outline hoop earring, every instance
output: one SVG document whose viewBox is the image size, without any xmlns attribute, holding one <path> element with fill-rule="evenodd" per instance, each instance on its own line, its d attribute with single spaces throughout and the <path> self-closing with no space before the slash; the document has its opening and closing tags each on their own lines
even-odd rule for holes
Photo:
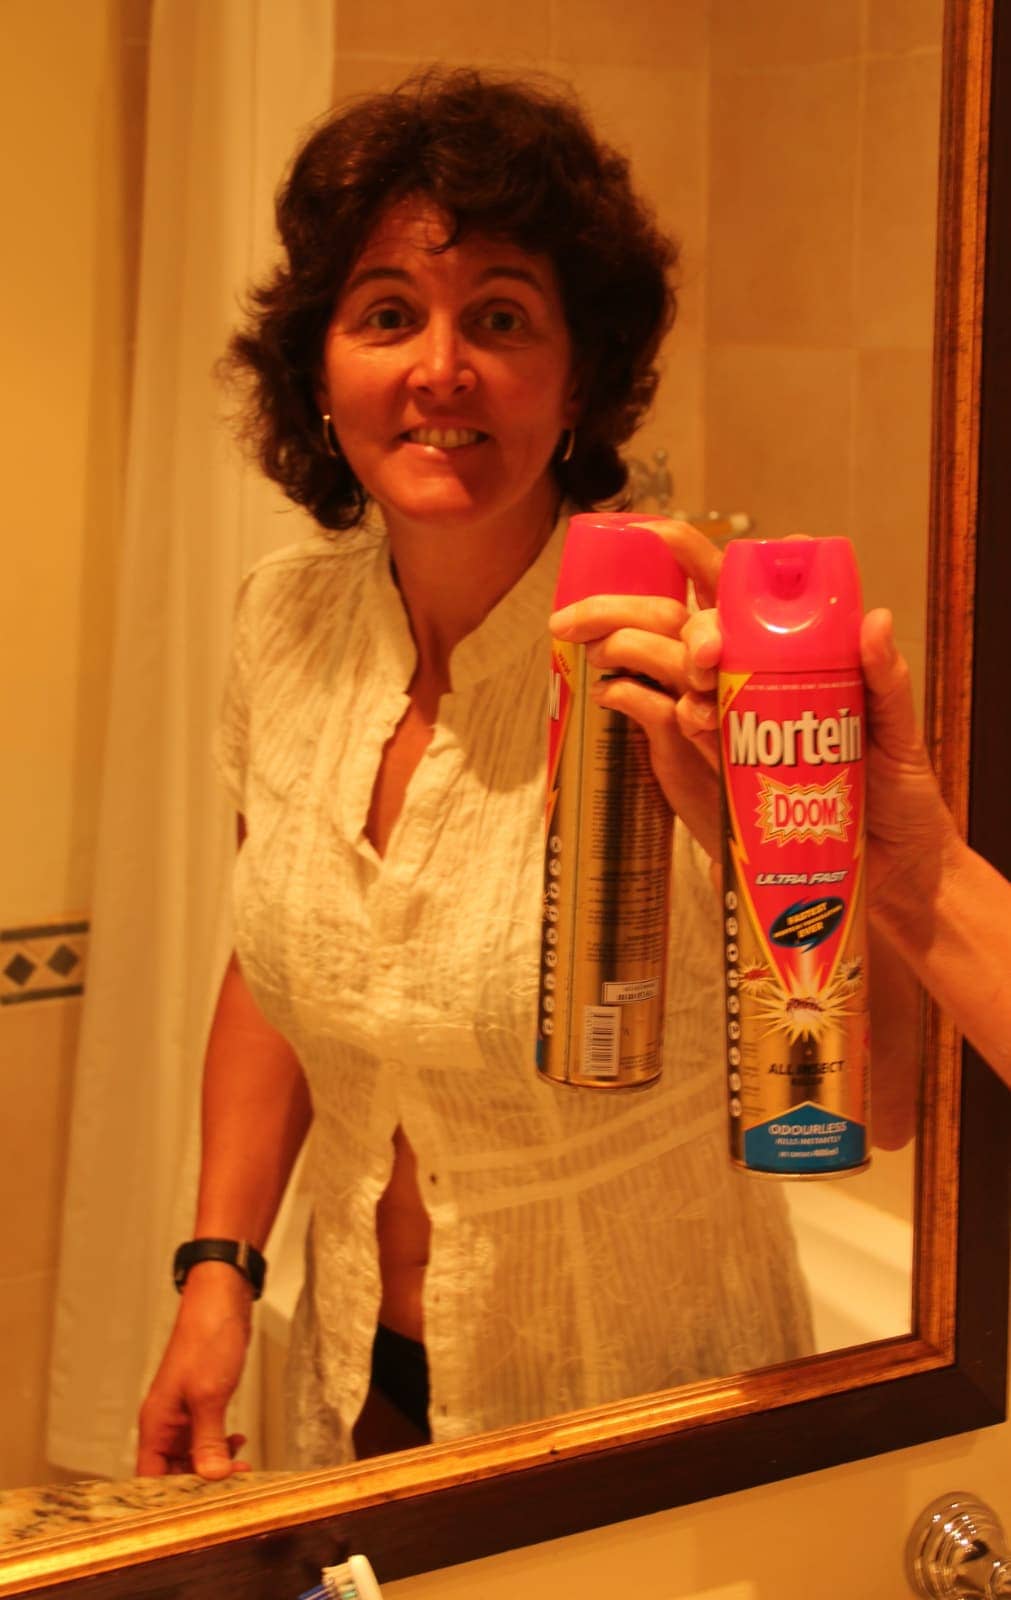
<svg viewBox="0 0 1011 1600">
<path fill-rule="evenodd" d="M 567 434 L 565 446 L 559 458 L 559 463 L 564 464 L 570 461 L 574 452 L 576 434 L 575 429 L 566 430 Z"/>
<path fill-rule="evenodd" d="M 330 414 L 325 412 L 322 416 L 322 428 L 324 448 L 326 452 L 331 458 L 340 459 L 342 455 L 332 423 Z"/>
</svg>

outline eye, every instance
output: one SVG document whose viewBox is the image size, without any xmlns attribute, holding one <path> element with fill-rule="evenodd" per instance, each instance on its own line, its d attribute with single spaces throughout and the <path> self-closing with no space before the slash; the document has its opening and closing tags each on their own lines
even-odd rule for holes
<svg viewBox="0 0 1011 1600">
<path fill-rule="evenodd" d="M 370 309 L 362 319 L 364 327 L 382 333 L 394 333 L 404 330 L 410 325 L 412 320 L 409 308 L 400 303 L 386 303 Z"/>
<path fill-rule="evenodd" d="M 527 326 L 526 316 L 520 308 L 512 305 L 494 305 L 481 310 L 477 320 L 480 327 L 492 334 L 506 336 L 524 332 Z"/>
</svg>

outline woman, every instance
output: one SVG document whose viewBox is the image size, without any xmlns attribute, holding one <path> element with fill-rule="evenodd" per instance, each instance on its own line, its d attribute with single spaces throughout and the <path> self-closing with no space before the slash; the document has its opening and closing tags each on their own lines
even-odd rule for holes
<svg viewBox="0 0 1011 1600">
<path fill-rule="evenodd" d="M 291 1464 L 313 1466 L 386 1449 L 457 1436 L 795 1356 L 811 1348 L 806 1304 L 779 1194 L 730 1172 L 724 1156 L 721 1067 L 712 1047 L 721 1001 L 719 922 L 701 851 L 679 830 L 668 1052 L 662 1082 L 635 1097 L 567 1093 L 535 1081 L 532 1059 L 540 926 L 547 620 L 564 530 L 563 506 L 588 507 L 623 487 L 619 453 L 654 393 L 656 351 L 673 314 L 673 250 L 632 192 L 625 161 L 595 140 L 575 106 L 553 95 L 466 72 L 427 76 L 329 117 L 300 152 L 278 206 L 286 260 L 254 297 L 252 325 L 234 342 L 234 363 L 252 377 L 249 429 L 264 469 L 331 531 L 262 562 L 243 586 L 219 757 L 242 819 L 236 878 L 237 955 L 227 969 L 207 1054 L 197 1239 L 227 1240 L 225 1261 L 199 1243 L 183 1251 L 178 1321 L 141 1415 L 140 1472 L 234 1470 L 223 1417 L 248 1341 L 252 1289 L 236 1241 L 261 1248 L 310 1120 L 314 1214 L 289 1360 Z M 702 584 L 714 576 L 717 556 L 685 528 L 674 534 Z M 672 802 L 690 809 L 697 766 L 661 771 Z M 684 613 L 666 611 L 659 627 L 678 629 Z"/>
</svg>

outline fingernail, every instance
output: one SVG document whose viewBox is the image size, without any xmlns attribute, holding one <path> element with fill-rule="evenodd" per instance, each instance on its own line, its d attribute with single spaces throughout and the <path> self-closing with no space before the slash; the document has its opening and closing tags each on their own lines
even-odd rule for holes
<svg viewBox="0 0 1011 1600">
<path fill-rule="evenodd" d="M 556 635 L 563 635 L 570 629 L 572 616 L 572 606 L 562 608 L 551 614 L 548 620 L 549 630 Z"/>
</svg>

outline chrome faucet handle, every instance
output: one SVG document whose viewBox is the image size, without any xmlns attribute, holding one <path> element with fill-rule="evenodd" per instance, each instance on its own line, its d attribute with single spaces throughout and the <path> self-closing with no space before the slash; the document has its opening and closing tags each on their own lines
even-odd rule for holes
<svg viewBox="0 0 1011 1600">
<path fill-rule="evenodd" d="M 1011 1596 L 1011 1567 L 1006 1538 L 1000 1520 L 990 1507 L 969 1493 L 953 1492 L 942 1496 L 930 1503 L 916 1520 L 906 1545 L 906 1576 L 913 1594 L 928 1600 L 971 1600 L 972 1596 L 991 1600 Z"/>
<path fill-rule="evenodd" d="M 667 463 L 668 459 L 667 449 L 659 448 L 654 451 L 654 462 L 653 483 L 654 491 L 660 510 L 666 512 L 669 508 L 673 492 L 673 479 Z"/>
<path fill-rule="evenodd" d="M 625 464 L 627 469 L 629 497 L 633 508 L 647 509 L 647 503 L 653 501 L 660 512 L 667 512 L 673 492 L 673 481 L 668 464 L 668 452 L 661 447 L 653 451 L 652 465 L 637 457 L 626 458 Z"/>
</svg>

